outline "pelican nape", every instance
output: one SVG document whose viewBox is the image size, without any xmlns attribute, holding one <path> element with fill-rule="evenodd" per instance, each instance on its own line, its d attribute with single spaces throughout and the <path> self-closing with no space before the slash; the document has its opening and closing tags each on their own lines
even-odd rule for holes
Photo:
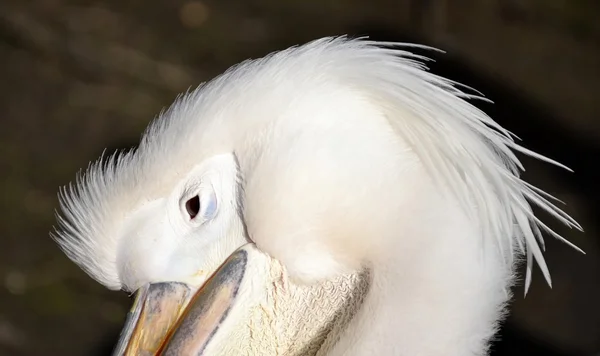
<svg viewBox="0 0 600 356">
<path fill-rule="evenodd" d="M 465 100 L 479 98 L 462 90 L 454 82 L 429 73 L 421 62 L 425 59 L 409 51 L 413 45 L 337 37 L 321 39 L 242 64 L 181 97 L 147 129 L 137 150 L 102 158 L 60 193 L 62 215 L 54 237 L 64 252 L 94 279 L 111 289 L 137 294 L 114 354 L 221 355 L 485 355 L 510 297 L 517 262 L 522 254 L 527 260 L 526 289 L 529 285 L 534 259 L 550 285 L 550 274 L 543 257 L 542 230 L 574 247 L 532 214 L 532 203 L 568 226 L 581 229 L 577 222 L 550 202 L 552 196 L 518 178 L 523 168 L 514 151 L 561 166 L 556 162 L 519 146 L 510 133 Z"/>
</svg>

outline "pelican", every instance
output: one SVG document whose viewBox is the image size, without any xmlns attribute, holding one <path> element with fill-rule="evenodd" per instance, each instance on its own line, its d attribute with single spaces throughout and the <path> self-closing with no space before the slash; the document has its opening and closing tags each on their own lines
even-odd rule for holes
<svg viewBox="0 0 600 356">
<path fill-rule="evenodd" d="M 526 261 L 525 290 L 529 289 L 534 261 L 550 286 L 550 275 L 543 253 L 545 232 L 578 249 L 552 230 L 531 211 L 534 205 L 571 228 L 582 229 L 575 220 L 554 205 L 552 196 L 519 178 L 523 169 L 516 152 L 562 167 L 559 163 L 518 145 L 513 135 L 468 101 L 483 98 L 457 83 L 430 73 L 411 44 L 377 42 L 366 38 L 327 37 L 237 65 L 215 79 L 181 96 L 148 127 L 136 150 L 102 157 L 59 193 L 61 214 L 53 237 L 70 259 L 105 287 L 136 295 L 115 350 L 115 355 L 408 355 L 443 356 L 487 355 L 490 340 L 505 315 L 519 261 Z"/>
</svg>

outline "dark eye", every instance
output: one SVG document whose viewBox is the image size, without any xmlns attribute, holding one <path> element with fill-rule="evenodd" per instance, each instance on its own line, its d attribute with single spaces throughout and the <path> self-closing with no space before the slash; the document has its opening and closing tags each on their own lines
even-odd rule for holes
<svg viewBox="0 0 600 356">
<path fill-rule="evenodd" d="M 200 210 L 200 199 L 198 195 L 196 195 L 188 200 L 185 205 L 187 212 L 190 217 L 190 219 L 194 219 L 198 214 Z"/>
</svg>

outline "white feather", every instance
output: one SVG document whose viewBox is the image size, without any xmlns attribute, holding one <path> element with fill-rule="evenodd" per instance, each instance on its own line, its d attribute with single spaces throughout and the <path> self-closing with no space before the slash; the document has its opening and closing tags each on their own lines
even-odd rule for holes
<svg viewBox="0 0 600 356">
<path fill-rule="evenodd" d="M 117 233 L 124 216 L 141 204 L 168 194 L 182 177 L 199 162 L 219 153 L 233 152 L 238 156 L 243 182 L 243 210 L 250 237 L 267 252 L 280 259 L 299 281 L 309 282 L 357 268 L 360 264 L 374 265 L 393 244 L 377 239 L 379 234 L 402 242 L 394 252 L 410 251 L 410 238 L 429 241 L 417 235 L 430 228 L 441 234 L 445 229 L 435 229 L 436 222 L 445 221 L 453 232 L 444 240 L 430 239 L 443 251 L 456 253 L 450 260 L 460 264 L 461 255 L 473 252 L 469 245 L 477 246 L 492 272 L 487 275 L 492 289 L 505 290 L 511 284 L 515 258 L 524 252 L 527 257 L 526 285 L 528 289 L 534 258 L 549 285 L 552 279 L 542 253 L 542 230 L 566 242 L 533 215 L 530 204 L 536 205 L 567 226 L 581 229 L 577 222 L 545 198 L 549 195 L 518 178 L 523 168 L 514 151 L 563 167 L 559 163 L 519 146 L 510 133 L 465 99 L 483 98 L 462 91 L 456 83 L 427 72 L 421 57 L 410 52 L 411 45 L 342 38 L 325 38 L 235 66 L 216 79 L 181 97 L 148 128 L 137 151 L 110 157 L 91 166 L 85 175 L 61 194 L 61 229 L 55 236 L 63 250 L 91 276 L 110 288 L 121 288 L 116 259 Z M 505 297 L 489 297 L 498 320 Z M 481 330 L 482 340 L 493 333 L 493 320 Z M 434 244 L 421 252 L 437 251 Z M 455 225 L 464 219 L 470 227 Z M 426 218 L 428 208 L 436 218 Z M 495 255 L 502 263 L 494 268 Z M 452 215 L 455 222 L 443 220 Z M 436 283 L 448 283 L 440 278 Z"/>
</svg>

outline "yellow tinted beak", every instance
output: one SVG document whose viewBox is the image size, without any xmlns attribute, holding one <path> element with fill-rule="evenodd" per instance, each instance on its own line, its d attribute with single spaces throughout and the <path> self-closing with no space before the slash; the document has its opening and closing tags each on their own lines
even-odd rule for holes
<svg viewBox="0 0 600 356">
<path fill-rule="evenodd" d="M 333 345 L 336 336 L 352 318 L 369 287 L 369 273 L 352 274 L 314 285 L 298 285 L 289 280 L 286 270 L 278 261 L 271 258 L 251 244 L 247 244 L 230 255 L 227 259 L 199 289 L 180 283 L 163 283 L 151 284 L 139 290 L 133 307 L 128 317 L 114 355 L 208 355 L 215 356 L 238 355 L 316 355 L 317 351 L 323 352 Z"/>
<path fill-rule="evenodd" d="M 182 283 L 172 282 L 145 285 L 136 294 L 134 304 L 128 315 L 119 341 L 113 355 L 201 355 L 235 301 L 240 284 L 246 272 L 247 252 L 242 248 L 231 255 L 219 269 L 195 292 L 194 288 Z"/>
</svg>

